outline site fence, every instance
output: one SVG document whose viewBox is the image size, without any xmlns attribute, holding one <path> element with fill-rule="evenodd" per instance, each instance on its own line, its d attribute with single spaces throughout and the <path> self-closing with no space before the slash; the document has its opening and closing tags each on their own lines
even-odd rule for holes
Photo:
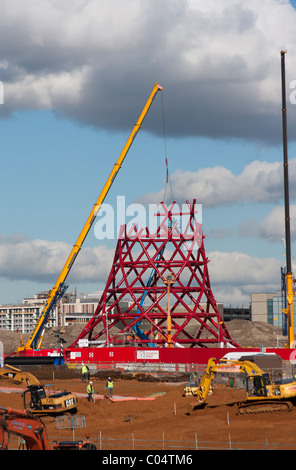
<svg viewBox="0 0 296 470">
<path fill-rule="evenodd" d="M 197 371 L 203 371 L 206 365 L 200 364 L 191 364 L 169 363 L 162 363 L 160 362 L 154 363 L 124 362 L 120 362 L 116 361 L 104 362 L 100 361 L 98 362 L 92 362 L 86 363 L 91 370 L 95 370 L 106 371 L 115 370 L 127 372 L 132 373 L 145 373 L 149 374 L 160 373 L 189 373 Z M 68 364 L 68 368 L 81 368 L 81 363 L 72 363 Z"/>
<path fill-rule="evenodd" d="M 197 434 L 193 435 L 192 440 L 183 441 L 171 440 L 165 438 L 165 433 L 158 439 L 138 439 L 133 432 L 129 437 L 117 438 L 105 437 L 100 431 L 97 438 L 92 438 L 88 440 L 95 445 L 98 451 L 104 451 L 108 450 L 119 451 L 125 451 L 129 450 L 134 451 L 165 451 L 182 453 L 182 451 L 217 450 L 296 450 L 296 444 L 290 444 L 270 442 L 267 438 L 260 443 L 244 442 L 233 441 L 230 433 L 228 440 L 223 442 L 203 441 L 199 440 Z M 25 450 L 20 438 L 15 437 L 10 438 L 9 450 Z M 63 437 L 62 441 L 82 440 L 85 438 L 71 435 L 73 436 Z M 50 437 L 51 444 L 62 439 L 55 437 Z"/>
<path fill-rule="evenodd" d="M 130 437 L 126 437 L 121 439 L 116 439 L 103 436 L 101 431 L 96 441 L 93 441 L 99 450 L 150 450 L 179 451 L 192 450 L 190 451 L 205 450 L 272 450 L 289 449 L 294 450 L 296 449 L 296 445 L 290 445 L 268 442 L 267 438 L 264 443 L 233 442 L 230 434 L 227 442 L 221 442 L 199 441 L 197 434 L 194 435 L 192 440 L 184 441 L 170 440 L 165 438 L 165 434 L 164 432 L 161 439 L 137 439 L 133 432 Z"/>
<path fill-rule="evenodd" d="M 137 375 L 141 374 L 154 376 L 165 375 L 171 378 L 194 373 L 201 374 L 205 371 L 206 365 L 204 364 L 154 363 L 147 363 L 129 362 L 125 363 L 113 362 L 99 362 L 95 363 L 87 363 L 92 373 L 108 371 L 109 372 L 116 371 L 129 374 Z M 273 380 L 274 380 L 281 376 L 286 377 L 293 377 L 295 374 L 295 365 L 284 361 L 281 369 L 276 368 L 264 369 L 270 373 Z M 71 364 L 70 368 L 75 368 L 79 370 L 81 369 L 81 364 Z"/>
</svg>

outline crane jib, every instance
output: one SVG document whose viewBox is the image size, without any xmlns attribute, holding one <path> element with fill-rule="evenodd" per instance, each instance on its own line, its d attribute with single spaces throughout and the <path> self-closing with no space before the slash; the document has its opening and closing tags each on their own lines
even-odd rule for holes
<svg viewBox="0 0 296 470">
<path fill-rule="evenodd" d="M 25 346 L 18 348 L 18 350 L 34 349 L 32 338 L 40 337 L 38 344 L 40 345 L 45 324 L 49 317 L 49 315 L 57 301 L 57 297 L 56 297 L 64 283 L 73 265 L 79 251 L 88 233 L 98 211 L 93 209 L 84 225 L 82 230 L 64 266 L 54 287 L 50 292 L 42 314 L 36 328 L 33 332 L 31 337 Z M 164 89 L 157 83 L 155 83 L 152 91 L 127 141 L 104 186 L 94 207 L 99 208 L 103 202 L 123 162 L 134 139 L 137 134 L 146 115 L 158 91 Z M 48 308 L 45 307 L 49 301 L 53 290 L 55 292 Z M 34 344 L 36 343 L 34 338 Z"/>
</svg>

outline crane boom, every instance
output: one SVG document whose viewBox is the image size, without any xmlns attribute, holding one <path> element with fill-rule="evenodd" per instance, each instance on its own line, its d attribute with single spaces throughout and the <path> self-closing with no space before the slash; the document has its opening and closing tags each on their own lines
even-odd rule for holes
<svg viewBox="0 0 296 470">
<path fill-rule="evenodd" d="M 25 410 L 16 409 L 7 407 L 0 407 L 0 449 L 4 450 L 8 449 L 9 440 L 10 434 L 16 435 L 24 439 L 28 450 L 51 450 L 50 443 L 46 429 L 40 418 L 33 416 Z"/>
<path fill-rule="evenodd" d="M 18 348 L 18 351 L 30 349 L 39 349 L 43 339 L 44 330 L 50 314 L 66 290 L 65 281 L 72 267 L 85 239 L 112 184 L 127 154 L 156 95 L 158 91 L 164 89 L 157 83 L 155 83 L 154 87 L 125 145 L 106 182 L 81 232 L 78 237 L 64 266 L 54 286 L 49 293 L 48 297 L 42 311 L 37 324 L 29 339 L 25 345 Z"/>
</svg>

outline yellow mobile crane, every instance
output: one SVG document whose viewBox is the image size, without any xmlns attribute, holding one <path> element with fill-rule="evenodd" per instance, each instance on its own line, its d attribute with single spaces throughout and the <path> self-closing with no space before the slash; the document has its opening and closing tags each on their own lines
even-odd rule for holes
<svg viewBox="0 0 296 470">
<path fill-rule="evenodd" d="M 240 372 L 246 373 L 247 381 L 247 385 L 246 390 L 247 398 L 245 402 L 238 404 L 238 410 L 239 414 L 279 411 L 290 411 L 293 407 L 293 402 L 296 398 L 296 380 L 290 379 L 287 381 L 272 382 L 270 374 L 261 370 L 256 364 L 250 361 L 221 360 L 217 365 L 215 358 L 210 358 L 200 383 L 195 391 L 195 395 L 197 399 L 197 403 L 192 404 L 193 408 L 204 406 L 208 395 L 211 389 L 212 383 L 217 372 L 226 372 L 230 365 L 238 365 Z"/>
<path fill-rule="evenodd" d="M 152 91 L 130 135 L 101 192 L 99 197 L 94 206 L 76 242 L 73 246 L 72 250 L 54 286 L 49 293 L 47 300 L 40 315 L 38 322 L 29 339 L 26 344 L 18 348 L 18 351 L 22 351 L 32 349 L 39 349 L 42 343 L 45 327 L 51 313 L 65 292 L 68 286 L 65 285 L 65 281 L 72 267 L 86 237 L 111 186 L 122 164 L 133 141 L 136 136 L 147 113 L 158 91 L 164 89 L 156 82 Z"/>
</svg>

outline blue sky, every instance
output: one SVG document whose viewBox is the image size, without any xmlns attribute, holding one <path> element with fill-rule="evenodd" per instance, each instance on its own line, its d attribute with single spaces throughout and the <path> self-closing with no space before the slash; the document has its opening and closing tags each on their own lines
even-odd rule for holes
<svg viewBox="0 0 296 470">
<path fill-rule="evenodd" d="M 280 72 L 280 50 L 285 48 L 288 97 L 292 80 L 296 79 L 295 59 L 296 53 L 295 10 L 290 2 L 283 0 L 241 1 L 161 0 L 121 0 L 112 11 L 109 1 L 98 0 L 50 1 L 41 0 L 26 6 L 20 1 L 3 1 L 3 15 L 0 20 L 0 78 L 4 85 L 4 104 L 0 106 L 1 161 L 2 165 L 0 252 L 0 303 L 21 302 L 23 298 L 52 287 L 84 223 L 127 139 L 156 81 L 163 86 L 165 141 L 162 116 L 162 99 L 158 94 L 105 202 L 115 206 L 117 195 L 126 197 L 127 204 L 157 202 L 162 199 L 165 177 L 165 148 L 175 198 L 180 203 L 196 198 L 203 206 L 203 223 L 212 286 L 216 299 L 227 305 L 247 305 L 252 292 L 273 291 L 280 288 L 280 267 L 285 264 L 283 203 Z M 92 229 L 68 279 L 71 289 L 76 286 L 78 293 L 103 289 L 113 256 L 116 240 L 98 241 Z M 295 251 L 296 142 L 295 138 L 296 106 L 288 101 L 288 122 L 293 258 Z"/>
</svg>

